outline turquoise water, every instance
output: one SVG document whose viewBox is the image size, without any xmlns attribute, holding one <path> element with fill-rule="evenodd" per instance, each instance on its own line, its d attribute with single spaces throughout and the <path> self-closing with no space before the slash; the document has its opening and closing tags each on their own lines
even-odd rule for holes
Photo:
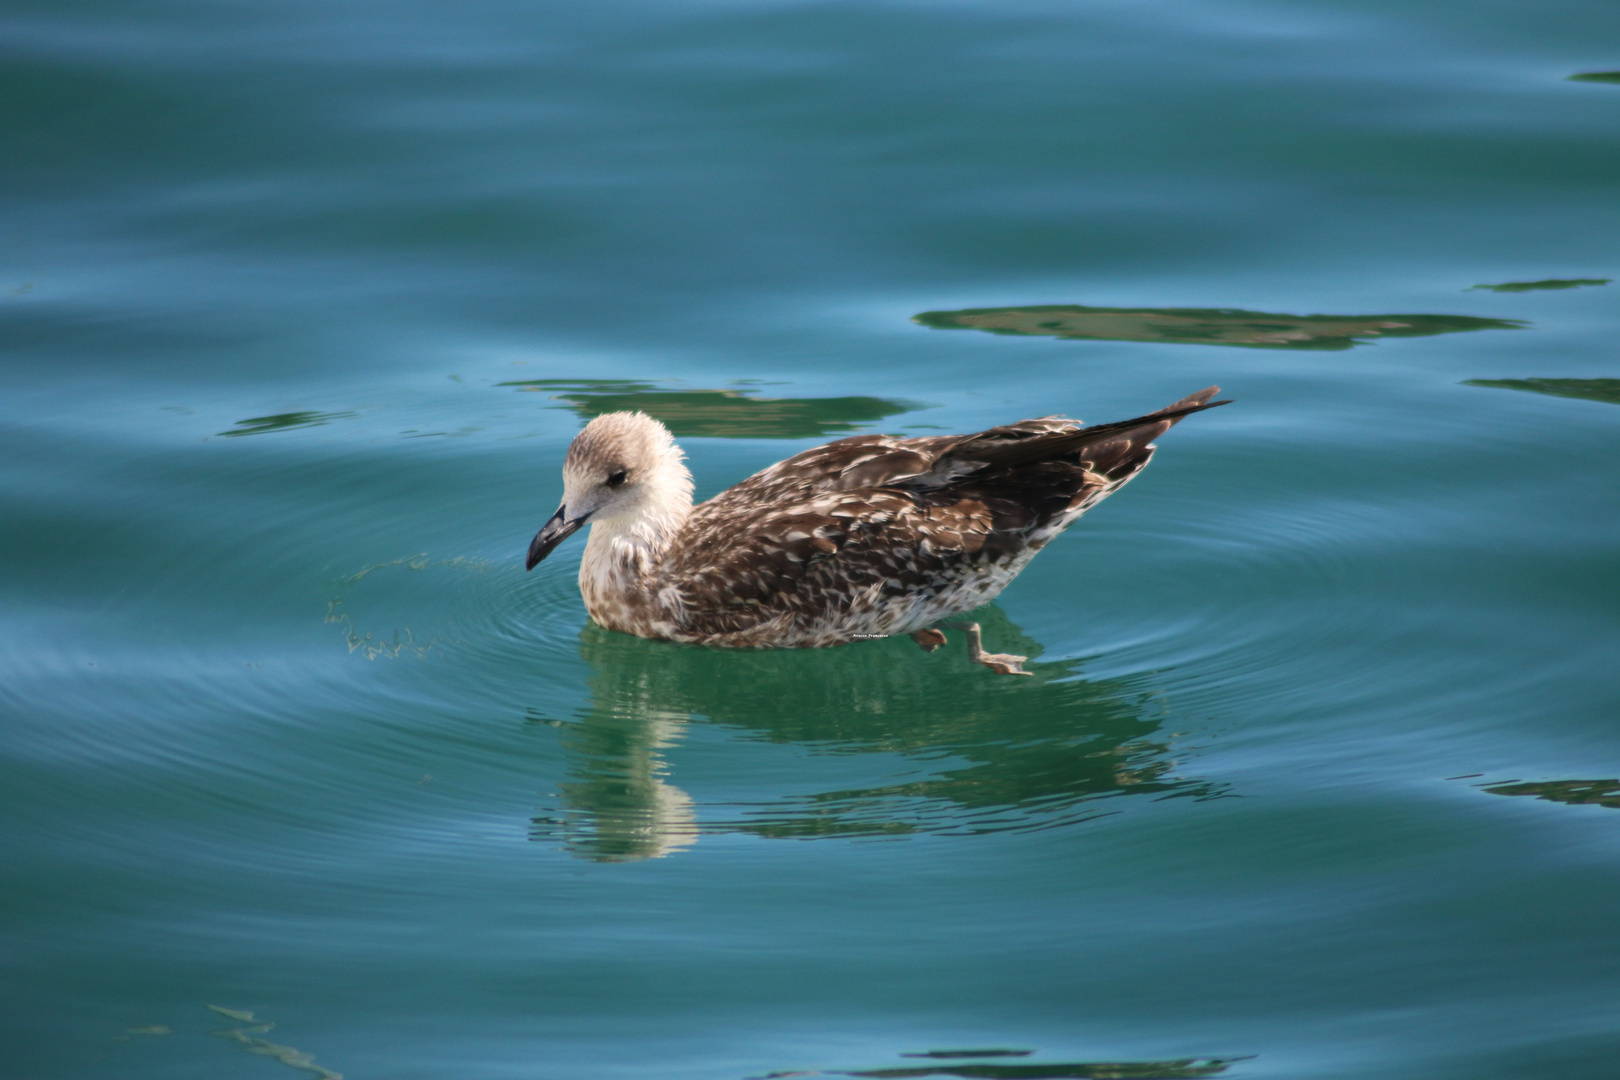
<svg viewBox="0 0 1620 1080">
<path fill-rule="evenodd" d="M 1613 3 L 602 3 L 21 3 L 0 19 L 0 313 L 7 387 L 0 399 L 0 683 L 6 1073 L 22 1077 L 750 1078 L 767 1076 L 1612 1078 L 1620 1058 L 1620 562 L 1620 310 L 1620 84 L 1620 35 Z M 589 626 L 573 582 L 577 540 L 526 576 L 523 550 L 559 500 L 561 454 L 585 416 L 643 407 L 679 432 L 704 497 L 797 450 L 853 431 L 958 432 L 1060 410 L 1096 423 L 1143 412 L 1213 382 L 1237 403 L 1179 425 L 1148 472 L 1044 552 L 982 618 L 990 649 L 1031 654 L 1035 679 L 1008 679 L 898 640 L 813 652 L 731 654 L 628 639 Z"/>
</svg>

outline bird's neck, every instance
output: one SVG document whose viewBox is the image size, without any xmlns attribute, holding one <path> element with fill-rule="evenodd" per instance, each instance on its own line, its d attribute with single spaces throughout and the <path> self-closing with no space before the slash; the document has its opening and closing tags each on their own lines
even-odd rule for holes
<svg viewBox="0 0 1620 1080">
<path fill-rule="evenodd" d="M 579 584 L 588 611 L 595 621 L 610 629 L 643 634 L 670 617 L 658 586 L 660 563 L 692 513 L 691 485 L 681 469 L 685 482 L 650 488 L 647 497 L 630 512 L 593 521 L 580 565 Z"/>
</svg>

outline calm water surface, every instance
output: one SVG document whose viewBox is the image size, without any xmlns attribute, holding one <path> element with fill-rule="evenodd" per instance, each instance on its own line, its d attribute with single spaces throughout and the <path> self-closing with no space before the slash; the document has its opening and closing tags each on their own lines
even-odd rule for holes
<svg viewBox="0 0 1620 1080">
<path fill-rule="evenodd" d="M 6 386 L 0 401 L 0 684 L 6 1074 L 34 1078 L 402 1077 L 731 1080 L 767 1076 L 1612 1078 L 1620 1067 L 1620 485 L 1620 75 L 1620 6 L 1602 2 L 706 3 L 16 2 L 0 22 L 0 311 Z M 1057 410 L 1098 422 L 1135 414 L 1217 381 L 1238 403 L 1177 427 L 1149 472 L 1045 552 L 982 618 L 991 648 L 1031 654 L 1035 679 L 1006 679 L 898 640 L 809 653 L 733 654 L 627 639 L 589 625 L 573 582 L 578 542 L 525 576 L 523 549 L 559 499 L 559 457 L 585 416 L 642 407 L 679 432 L 705 497 L 796 450 L 855 431 L 957 432 Z"/>
</svg>

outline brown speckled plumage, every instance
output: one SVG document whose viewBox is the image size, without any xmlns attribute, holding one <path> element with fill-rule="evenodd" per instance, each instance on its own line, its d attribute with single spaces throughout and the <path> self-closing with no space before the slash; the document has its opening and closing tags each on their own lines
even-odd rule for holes
<svg viewBox="0 0 1620 1080">
<path fill-rule="evenodd" d="M 1133 478 L 1153 456 L 1152 440 L 1186 415 L 1212 406 L 1213 386 L 1144 417 L 1087 428 L 1057 417 L 1028 420 L 969 435 L 905 438 L 866 434 L 811 449 L 770 467 L 695 508 L 690 503 L 691 480 L 666 429 L 642 414 L 620 413 L 598 417 L 577 437 L 566 458 L 564 504 L 530 547 L 530 567 L 587 520 L 593 528 L 580 569 L 580 586 L 592 618 L 605 627 L 646 637 L 733 647 L 816 647 L 916 631 L 974 608 L 995 597 L 1040 549 L 1084 512 Z"/>
</svg>

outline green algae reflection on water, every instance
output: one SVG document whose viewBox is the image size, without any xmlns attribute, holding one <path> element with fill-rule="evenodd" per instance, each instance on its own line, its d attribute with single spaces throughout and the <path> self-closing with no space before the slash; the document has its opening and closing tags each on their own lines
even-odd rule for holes
<svg viewBox="0 0 1620 1080">
<path fill-rule="evenodd" d="M 993 333 L 1078 339 L 1213 345 L 1292 350 L 1345 350 L 1372 339 L 1416 337 L 1490 329 L 1520 329 L 1528 324 L 1518 320 L 1458 315 L 1296 315 L 1231 309 L 1090 307 L 1078 305 L 1032 305 L 922 312 L 912 321 L 936 329 L 974 329 Z"/>
<path fill-rule="evenodd" d="M 819 398 L 765 398 L 752 396 L 746 389 L 683 389 L 630 380 L 588 380 L 542 379 L 499 383 L 522 391 L 545 392 L 587 420 L 609 412 L 640 411 L 660 421 L 677 437 L 696 437 L 796 439 L 854 432 L 862 424 L 872 423 L 920 407 L 914 404 L 866 396 Z"/>
<path fill-rule="evenodd" d="M 1537 291 L 1558 291 L 1586 287 L 1602 286 L 1611 283 L 1612 279 L 1604 278 L 1574 278 L 1570 279 L 1544 279 L 1535 281 L 1507 282 L 1496 284 L 1481 284 L 1473 286 L 1470 291 L 1489 291 L 1501 293 L 1519 293 Z"/>
<path fill-rule="evenodd" d="M 305 410 L 249 418 L 237 422 L 234 428 L 217 434 L 224 437 L 238 437 L 326 425 L 334 420 L 352 418 L 358 414 L 352 411 L 324 412 Z"/>
<path fill-rule="evenodd" d="M 1486 786 L 1482 789 L 1492 794 L 1508 796 L 1527 796 L 1543 800 L 1575 805 L 1593 805 L 1620 809 L 1620 779 L 1610 779 L 1499 783 Z"/>
<path fill-rule="evenodd" d="M 1468 386 L 1517 390 L 1553 396 L 1620 404 L 1620 378 L 1523 378 L 1519 379 L 1477 379 L 1465 380 L 1463 384 Z"/>
<path fill-rule="evenodd" d="M 1217 1076 L 1227 1071 L 1236 1059 L 1189 1059 L 1163 1061 L 1132 1061 L 1002 1065 L 998 1064 L 961 1063 L 854 1070 L 840 1074 L 877 1080 L 909 1080 L 928 1077 L 954 1077 L 963 1080 L 1189 1080 Z M 805 1075 L 801 1074 L 771 1074 L 775 1076 Z"/>
</svg>

